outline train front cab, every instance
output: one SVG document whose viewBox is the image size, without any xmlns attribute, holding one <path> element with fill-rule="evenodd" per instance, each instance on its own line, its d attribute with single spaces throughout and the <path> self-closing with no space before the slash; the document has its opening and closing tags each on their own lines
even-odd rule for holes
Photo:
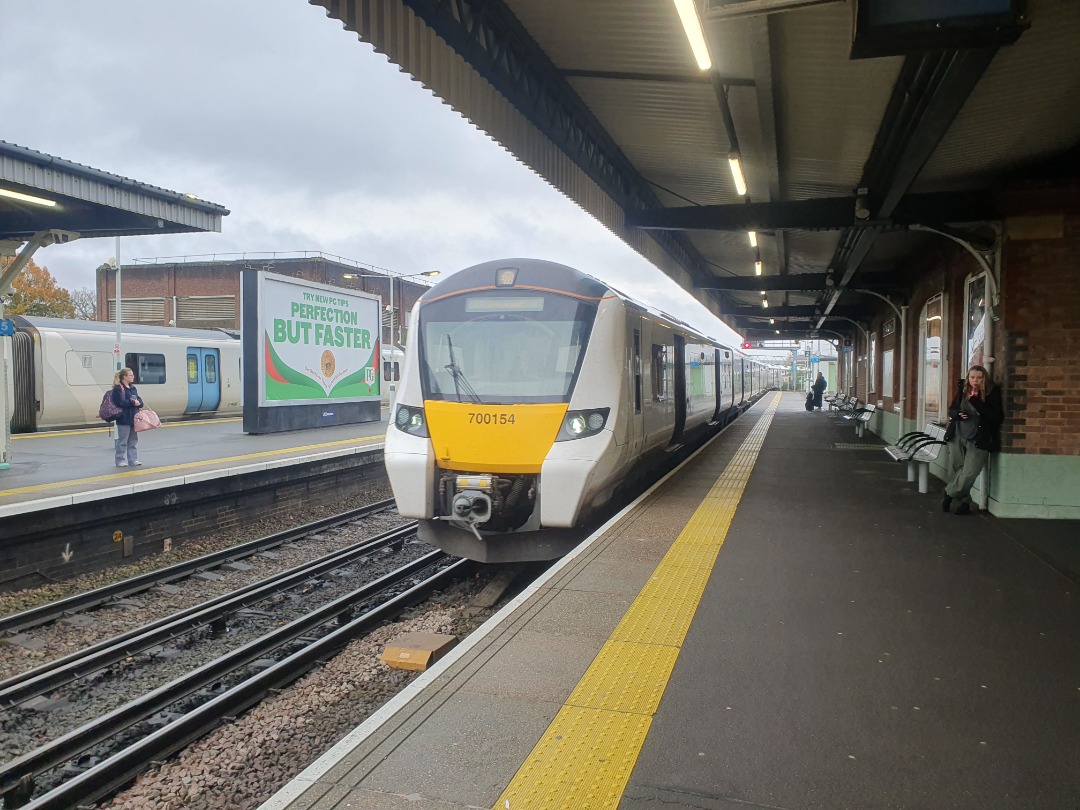
<svg viewBox="0 0 1080 810">
<path fill-rule="evenodd" d="M 509 559 L 547 559 L 561 555 L 576 542 L 539 532 L 540 526 L 568 528 L 574 524 L 580 507 L 576 494 L 586 490 L 598 460 L 610 458 L 612 403 L 597 393 L 619 387 L 620 369 L 586 360 L 586 346 L 601 352 L 610 330 L 593 331 L 599 309 L 620 303 L 613 297 L 605 302 L 606 286 L 574 272 L 553 289 L 525 283 L 489 284 L 431 297 L 415 309 L 411 334 L 417 335 L 416 350 L 409 353 L 386 445 L 386 465 L 400 513 L 421 519 L 420 536 L 450 552 L 495 562 L 504 550 Z M 512 543 L 486 543 L 484 535 L 513 536 Z M 607 350 L 620 357 L 625 347 L 608 345 Z"/>
</svg>

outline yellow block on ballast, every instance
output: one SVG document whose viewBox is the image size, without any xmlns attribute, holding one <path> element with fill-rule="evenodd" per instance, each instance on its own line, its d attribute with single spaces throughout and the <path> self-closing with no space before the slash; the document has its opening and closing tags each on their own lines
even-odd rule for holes
<svg viewBox="0 0 1080 810">
<path fill-rule="evenodd" d="M 457 636 L 431 633 L 411 633 L 398 637 L 386 645 L 380 659 L 392 668 L 423 671 L 453 648 L 458 642 Z"/>
</svg>

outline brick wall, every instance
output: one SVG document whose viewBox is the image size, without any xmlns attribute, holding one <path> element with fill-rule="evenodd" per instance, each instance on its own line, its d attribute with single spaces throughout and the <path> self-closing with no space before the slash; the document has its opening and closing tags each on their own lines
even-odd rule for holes
<svg viewBox="0 0 1080 810">
<path fill-rule="evenodd" d="M 240 328 L 240 287 L 241 271 L 248 267 L 381 296 L 384 306 L 389 306 L 390 282 L 381 278 L 343 279 L 344 273 L 365 273 L 362 268 L 321 258 L 281 258 L 274 260 L 241 260 L 200 263 L 194 262 L 124 265 L 122 269 L 121 292 L 124 299 L 150 298 L 165 299 L 164 315 L 161 322 L 153 325 L 167 326 Z M 169 324 L 177 317 L 173 309 L 173 298 L 200 297 L 205 296 L 230 296 L 236 301 L 234 322 L 181 323 Z M 394 289 L 397 331 L 400 338 L 408 324 L 406 318 L 428 286 L 399 278 Z M 109 321 L 109 298 L 115 298 L 115 272 L 99 267 L 96 280 L 98 306 L 97 320 Z M 389 341 L 389 325 L 384 327 L 383 342 Z"/>
<path fill-rule="evenodd" d="M 1008 446 L 1026 454 L 1080 455 L 1080 311 L 1080 216 L 1065 216 L 1061 238 L 1007 240 L 1002 301 L 1003 347 L 998 351 L 1006 370 L 1006 421 L 1002 435 Z"/>
</svg>

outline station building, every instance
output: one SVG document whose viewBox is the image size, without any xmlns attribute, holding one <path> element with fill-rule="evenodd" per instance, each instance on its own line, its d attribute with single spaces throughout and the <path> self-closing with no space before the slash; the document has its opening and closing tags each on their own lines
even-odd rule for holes
<svg viewBox="0 0 1080 810">
<path fill-rule="evenodd" d="M 870 305 L 875 312 L 856 333 L 851 348 L 842 352 L 839 389 L 877 407 L 869 427 L 887 441 L 895 441 L 899 430 L 922 430 L 926 424 L 947 422 L 945 412 L 969 366 L 982 365 L 1003 389 L 1005 412 L 1001 453 L 992 453 L 986 505 L 998 517 L 1080 518 L 1080 494 L 1074 484 L 1080 475 L 1080 371 L 1074 360 L 1080 348 L 1080 286 L 1076 258 L 1080 245 L 1080 188 L 1073 154 L 1071 167 L 1055 167 L 1055 181 L 1033 173 L 999 194 L 996 202 L 1003 215 L 999 222 L 950 231 L 928 232 L 925 244 L 897 274 L 906 281 L 896 300 L 909 302 L 902 310 L 906 327 L 903 331 L 896 308 L 883 301 Z M 906 370 L 901 377 L 900 353 L 905 354 Z M 903 389 L 903 420 L 899 419 Z"/>
<path fill-rule="evenodd" d="M 394 309 L 393 325 L 397 342 L 403 342 L 412 308 L 428 286 L 413 279 L 344 258 L 321 253 L 306 253 L 301 255 L 261 254 L 234 259 L 219 259 L 215 257 L 185 257 L 179 261 L 138 261 L 121 266 L 121 293 L 123 322 L 148 325 L 239 330 L 241 322 L 240 292 L 242 271 L 246 269 L 260 270 L 381 296 L 383 304 L 383 343 L 391 340 L 390 304 Z M 115 321 L 116 270 L 108 265 L 102 265 L 96 270 L 97 320 Z"/>
</svg>

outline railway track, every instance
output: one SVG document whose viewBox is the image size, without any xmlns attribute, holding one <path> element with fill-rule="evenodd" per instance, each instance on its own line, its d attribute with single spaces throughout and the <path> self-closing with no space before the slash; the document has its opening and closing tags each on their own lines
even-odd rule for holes
<svg viewBox="0 0 1080 810">
<path fill-rule="evenodd" d="M 282 545 L 364 518 L 393 507 L 393 500 L 385 500 L 376 503 L 244 543 L 152 572 L 61 599 L 42 606 L 0 618 L 0 635 L 11 636 L 44 624 L 144 592 L 152 588 L 185 579 L 195 574 L 212 570 L 228 563 L 239 561 Z"/>
<path fill-rule="evenodd" d="M 8 807 L 58 808 L 83 804 L 108 794 L 135 777 L 152 762 L 163 759 L 208 732 L 225 719 L 238 715 L 270 693 L 293 681 L 349 641 L 394 616 L 474 568 L 470 562 L 453 560 L 440 552 L 431 552 L 311 611 L 16 758 L 0 769 L 0 790 Z M 403 543 L 409 529 L 405 527 L 280 575 L 269 581 L 208 603 L 37 669 L 0 683 L 0 691 L 7 706 L 15 706 L 85 676 L 196 629 L 220 625 L 246 605 L 318 577 L 334 566 L 348 565 L 361 556 Z M 48 783 L 47 792 L 33 799 L 35 784 Z M 135 739 L 129 746 L 116 742 L 120 737 Z M 57 778 L 57 770 L 66 766 L 65 778 Z"/>
</svg>

